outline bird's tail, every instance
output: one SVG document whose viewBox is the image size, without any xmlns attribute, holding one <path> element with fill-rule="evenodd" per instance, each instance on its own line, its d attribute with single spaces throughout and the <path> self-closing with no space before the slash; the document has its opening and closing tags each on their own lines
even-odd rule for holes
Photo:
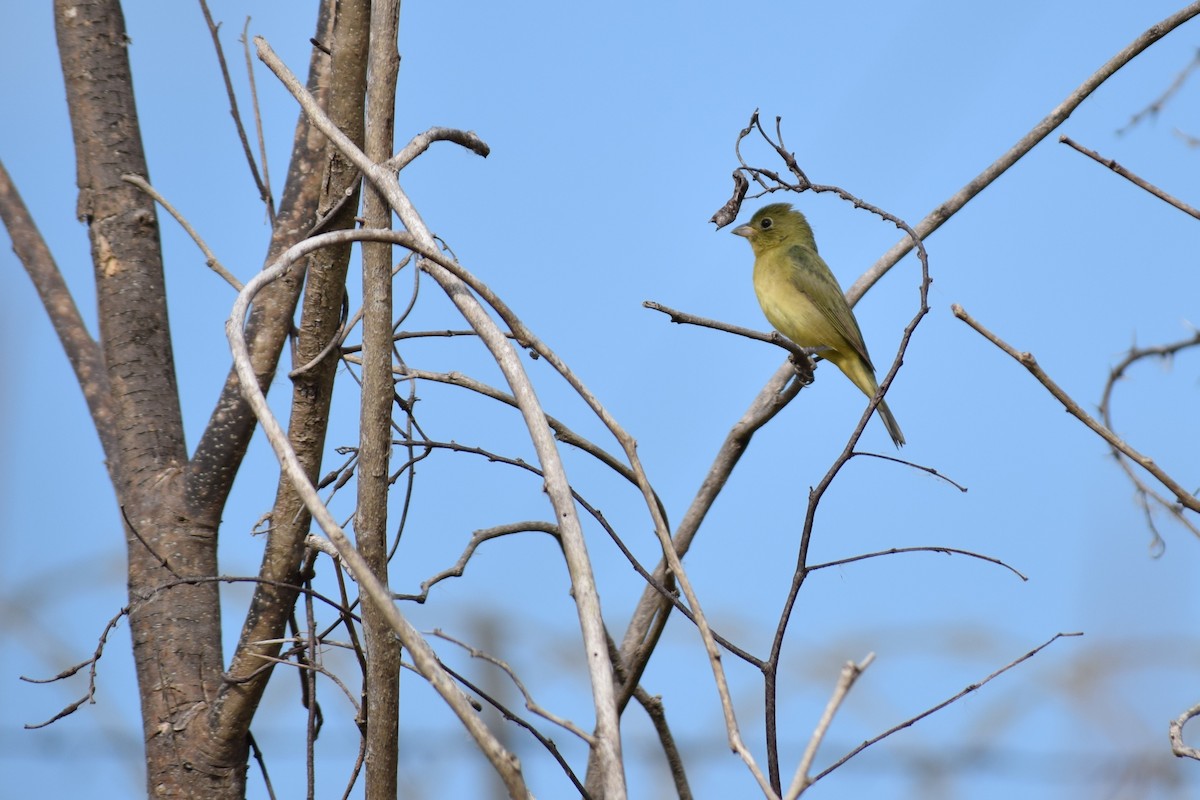
<svg viewBox="0 0 1200 800">
<path fill-rule="evenodd" d="M 822 354 L 836 365 L 868 398 L 874 397 L 878 387 L 873 371 L 869 363 L 857 354 L 848 356 L 836 349 Z M 905 445 L 905 439 L 895 419 L 885 401 L 881 400 L 876 408 L 880 417 L 897 448 Z"/>
<path fill-rule="evenodd" d="M 899 448 L 905 444 L 905 439 L 898 424 L 887 405 L 885 400 L 881 400 L 877 407 L 877 411 L 881 420 L 884 424 L 896 447 Z"/>
</svg>

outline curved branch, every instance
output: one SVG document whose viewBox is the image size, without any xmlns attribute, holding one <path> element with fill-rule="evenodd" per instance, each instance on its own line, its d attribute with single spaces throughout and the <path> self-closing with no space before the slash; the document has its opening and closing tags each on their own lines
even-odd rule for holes
<svg viewBox="0 0 1200 800">
<path fill-rule="evenodd" d="M 1147 523 L 1153 537 L 1150 546 L 1152 554 L 1159 555 L 1165 547 L 1165 543 L 1155 524 L 1151 502 L 1156 503 L 1193 534 L 1200 538 L 1200 527 L 1185 516 L 1182 509 L 1150 487 L 1133 468 L 1120 450 L 1110 445 L 1110 449 L 1121 468 L 1133 483 L 1138 501 L 1146 515 Z M 1135 363 L 1145 358 L 1155 357 L 1168 359 L 1183 350 L 1200 345 L 1200 330 L 1191 337 L 1171 343 L 1148 347 L 1134 347 L 1111 369 L 1102 394 L 1099 410 L 1104 425 L 1110 430 L 1114 429 L 1112 418 L 1112 396 L 1118 381 L 1123 378 L 1127 369 Z"/>
<path fill-rule="evenodd" d="M 259 290 L 288 271 L 296 260 L 319 248 L 369 239 L 387 241 L 398 234 L 377 230 L 344 230 L 322 234 L 292 246 L 272 265 L 249 281 L 235 302 L 226 329 L 238 375 L 246 398 L 276 454 L 282 469 L 313 518 L 334 544 L 342 560 L 354 574 L 360 588 L 381 613 L 412 657 L 420 673 L 443 698 L 492 763 L 514 796 L 528 796 L 517 758 L 501 744 L 474 711 L 470 701 L 442 668 L 432 648 L 393 603 L 388 589 L 374 574 L 320 498 L 291 447 L 284 430 L 271 411 L 255 376 L 243 330 L 250 305 Z"/>
<path fill-rule="evenodd" d="M 853 556 L 808 566 L 808 571 L 813 572 L 823 569 L 847 564 L 878 557 L 904 553 L 927 552 L 949 555 L 960 555 L 981 560 L 1002 567 L 1015 575 L 1023 581 L 1028 581 L 1027 577 L 1017 569 L 997 558 L 957 548 L 936 546 L 913 546 L 896 548 Z"/>
<path fill-rule="evenodd" d="M 397 154 L 385 162 L 383 166 L 397 171 L 401 170 L 429 148 L 435 141 L 448 141 L 459 145 L 484 158 L 490 154 L 490 147 L 475 132 L 442 127 L 434 127 L 416 136 Z"/>
<path fill-rule="evenodd" d="M 438 254 L 434 239 L 391 170 L 370 161 L 329 119 L 261 37 L 255 38 L 259 56 L 300 103 L 315 125 L 361 170 L 364 176 L 382 193 L 416 241 L 413 248 L 427 260 L 422 266 L 439 284 L 478 334 L 513 390 L 546 477 L 546 490 L 560 527 L 565 559 L 571 579 L 592 687 L 597 724 L 595 751 L 603 768 L 604 786 L 613 800 L 618 800 L 625 795 L 619 720 L 613 689 L 613 668 L 609 660 L 599 598 L 581 526 L 558 450 L 545 422 L 545 416 L 520 358 L 462 279 L 461 267 Z"/>
<path fill-rule="evenodd" d="M 1179 757 L 1185 757 L 1200 761 L 1200 750 L 1186 745 L 1183 740 L 1183 728 L 1190 720 L 1200 715 L 1200 703 L 1185 711 L 1169 724 L 1169 736 L 1173 754 Z"/>
</svg>

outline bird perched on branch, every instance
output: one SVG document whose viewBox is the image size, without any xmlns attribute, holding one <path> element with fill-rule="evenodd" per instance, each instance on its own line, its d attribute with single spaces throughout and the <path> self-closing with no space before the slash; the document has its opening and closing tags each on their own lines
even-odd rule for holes
<svg viewBox="0 0 1200 800">
<path fill-rule="evenodd" d="M 748 223 L 735 228 L 732 233 L 747 238 L 755 255 L 753 285 L 764 314 L 775 329 L 803 348 L 819 348 L 819 355 L 836 365 L 861 391 L 873 399 L 878 389 L 877 379 L 858 324 L 834 275 L 818 253 L 812 229 L 804 216 L 785 202 L 765 206 L 756 212 Z M 886 402 L 882 398 L 876 408 L 895 445 L 900 448 L 905 442 L 904 437 Z"/>
</svg>

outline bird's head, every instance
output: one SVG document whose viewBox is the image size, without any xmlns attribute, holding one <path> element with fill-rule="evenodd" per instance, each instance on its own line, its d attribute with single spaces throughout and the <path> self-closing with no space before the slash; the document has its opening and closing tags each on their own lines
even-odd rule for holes
<svg viewBox="0 0 1200 800">
<path fill-rule="evenodd" d="M 803 214 L 792 209 L 792 205 L 785 203 L 776 203 L 765 206 L 757 211 L 749 222 L 732 230 L 733 234 L 747 238 L 756 256 L 782 245 L 805 245 L 817 251 L 812 230 Z"/>
</svg>

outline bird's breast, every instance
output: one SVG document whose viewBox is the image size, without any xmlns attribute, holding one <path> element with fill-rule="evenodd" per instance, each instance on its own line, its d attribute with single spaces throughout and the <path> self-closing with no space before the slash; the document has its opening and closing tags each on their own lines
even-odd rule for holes
<svg viewBox="0 0 1200 800">
<path fill-rule="evenodd" d="M 828 346 L 839 338 L 825 317 L 804 292 L 799 289 L 785 271 L 773 267 L 769 264 L 756 263 L 753 278 L 754 288 L 761 307 L 767 319 L 774 328 L 802 347 Z"/>
</svg>

